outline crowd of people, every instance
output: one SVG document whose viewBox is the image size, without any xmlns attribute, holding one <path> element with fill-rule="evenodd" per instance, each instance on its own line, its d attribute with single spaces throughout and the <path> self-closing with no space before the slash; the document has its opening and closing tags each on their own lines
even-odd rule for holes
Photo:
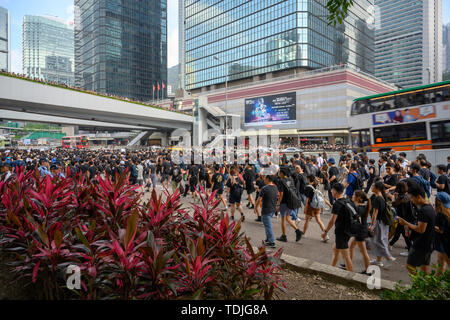
<svg viewBox="0 0 450 320">
<path fill-rule="evenodd" d="M 430 274 L 432 252 L 437 251 L 438 272 L 443 272 L 450 261 L 450 156 L 445 164 L 437 165 L 437 175 L 431 169 L 431 165 L 423 154 L 410 161 L 403 152 L 380 152 L 378 161 L 363 153 L 341 151 L 339 158 L 328 157 L 326 152 L 315 155 L 296 154 L 290 159 L 285 155 L 281 156 L 280 163 L 263 165 L 259 160 L 255 163 L 190 164 L 186 164 L 186 155 L 180 154 L 181 163 L 172 160 L 171 153 L 165 149 L 128 151 L 112 150 L 65 150 L 44 151 L 34 150 L 16 150 L 0 151 L 1 169 L 1 181 L 13 180 L 18 167 L 22 167 L 26 170 L 37 170 L 43 175 L 57 179 L 82 173 L 94 183 L 98 176 L 104 177 L 108 174 L 114 180 L 117 173 L 128 173 L 131 183 L 139 185 L 143 192 L 149 192 L 160 183 L 166 190 L 179 191 L 182 197 L 192 196 L 194 202 L 198 201 L 198 192 L 202 189 L 209 195 L 214 194 L 234 221 L 237 210 L 243 222 L 246 218 L 243 208 L 244 190 L 247 196 L 247 208 L 255 213 L 255 220 L 263 224 L 266 236 L 265 246 L 276 248 L 276 241 L 288 242 L 287 228 L 292 228 L 297 243 L 307 231 L 313 218 L 321 229 L 321 241 L 327 243 L 330 239 L 329 234 L 334 227 L 334 238 L 332 265 L 336 267 L 341 256 L 344 263 L 340 267 L 353 272 L 354 250 L 357 246 L 366 267 L 361 273 L 365 274 L 369 265 L 387 266 L 397 258 L 392 256 L 390 248 L 403 236 L 407 251 L 400 254 L 407 257 L 407 268 L 410 273 L 415 273 L 418 268 Z M 275 239 L 272 223 L 273 216 L 281 217 L 281 235 Z M 325 210 L 331 210 L 331 218 L 326 226 L 320 217 Z M 300 218 L 301 211 L 305 216 L 302 229 Z"/>
<path fill-rule="evenodd" d="M 74 86 L 70 86 L 65 83 L 56 82 L 40 78 L 30 77 L 25 74 L 20 74 L 12 72 L 9 72 L 1 68 L 0 74 L 4 74 L 18 78 L 36 81 L 41 83 L 75 90 L 86 93 L 112 98 L 126 101 L 135 102 L 145 105 L 155 107 L 155 103 L 141 101 L 137 99 L 126 97 L 105 93 L 100 93 L 95 91 L 82 88 Z M 156 107 L 171 111 L 176 111 L 174 107 L 160 106 Z M 157 95 L 160 95 L 159 90 Z"/>
</svg>

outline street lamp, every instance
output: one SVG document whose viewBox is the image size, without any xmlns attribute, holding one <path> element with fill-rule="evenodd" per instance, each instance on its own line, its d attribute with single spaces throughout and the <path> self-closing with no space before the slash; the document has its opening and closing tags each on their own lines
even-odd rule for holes
<svg viewBox="0 0 450 320">
<path fill-rule="evenodd" d="M 213 58 L 226 66 L 226 72 L 225 91 L 225 131 L 226 145 L 228 145 L 227 125 L 227 117 L 228 119 L 227 107 L 228 101 L 227 103 L 228 98 L 227 94 L 228 88 L 227 90 L 228 76 L 228 67 L 229 63 L 226 63 L 220 59 L 216 56 L 213 56 Z"/>
<path fill-rule="evenodd" d="M 428 72 L 428 77 L 429 83 L 427 84 L 431 84 L 431 77 L 430 68 L 426 68 L 426 69 Z"/>
</svg>

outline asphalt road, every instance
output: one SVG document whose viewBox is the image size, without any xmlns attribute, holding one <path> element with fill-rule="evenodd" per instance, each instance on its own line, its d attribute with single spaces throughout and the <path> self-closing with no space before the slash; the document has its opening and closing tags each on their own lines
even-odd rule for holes
<svg viewBox="0 0 450 320">
<path fill-rule="evenodd" d="M 276 249 L 283 248 L 283 252 L 288 255 L 304 258 L 324 264 L 331 264 L 332 252 L 334 241 L 334 227 L 329 233 L 330 240 L 326 243 L 321 242 L 321 230 L 314 218 L 310 223 L 306 233 L 299 242 L 295 242 L 295 231 L 288 223 L 286 227 L 287 238 L 288 242 L 284 242 L 276 241 Z M 383 259 L 385 266 L 381 268 L 381 275 L 384 279 L 396 282 L 400 280 L 404 283 L 411 283 L 406 267 L 406 263 L 407 257 L 400 256 L 400 253 L 406 251 L 404 239 L 400 237 L 396 244 L 392 247 L 391 252 L 392 256 L 396 258 L 396 261 L 388 263 Z M 263 223 L 255 221 L 256 217 L 253 211 L 246 207 L 247 202 L 247 195 L 245 191 L 242 197 L 242 205 L 246 218 L 242 226 L 242 230 L 249 239 L 252 245 L 256 246 L 260 246 L 265 239 L 265 233 Z M 354 272 L 360 272 L 364 270 L 364 264 L 360 252 L 356 246 L 353 260 L 354 268 Z M 281 235 L 281 218 L 273 217 L 272 222 L 275 239 Z M 322 221 L 326 227 L 331 217 L 331 211 L 327 208 L 321 216 Z M 193 205 L 193 197 L 189 195 L 185 198 L 182 198 L 182 203 L 188 208 Z M 305 216 L 301 208 L 299 213 L 300 221 L 296 223 L 302 231 L 305 220 Z M 436 264 L 437 259 L 436 251 L 432 255 L 432 264 Z M 236 209 L 235 218 L 240 219 L 240 213 Z M 376 258 L 368 250 L 371 260 Z M 159 184 L 156 189 L 161 192 L 162 188 Z M 218 208 L 225 209 L 222 202 Z M 338 265 L 344 262 L 341 257 Z"/>
</svg>

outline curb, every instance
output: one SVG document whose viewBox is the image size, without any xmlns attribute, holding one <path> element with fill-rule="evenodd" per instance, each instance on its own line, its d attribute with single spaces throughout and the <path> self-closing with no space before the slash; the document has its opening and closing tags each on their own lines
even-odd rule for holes
<svg viewBox="0 0 450 320">
<path fill-rule="evenodd" d="M 316 262 L 306 259 L 287 255 L 283 253 L 280 259 L 285 262 L 288 266 L 305 271 L 310 272 L 314 272 L 340 279 L 349 282 L 363 286 L 367 290 L 371 290 L 367 288 L 367 284 L 368 276 L 352 272 L 328 265 Z M 381 288 L 376 290 L 394 290 L 396 283 L 388 280 L 381 279 Z"/>
</svg>

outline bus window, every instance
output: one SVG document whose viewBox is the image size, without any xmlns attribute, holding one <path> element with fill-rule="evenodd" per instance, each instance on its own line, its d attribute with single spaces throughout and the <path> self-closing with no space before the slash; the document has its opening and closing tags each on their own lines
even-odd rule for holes
<svg viewBox="0 0 450 320">
<path fill-rule="evenodd" d="M 426 125 L 425 123 L 415 123 L 413 124 L 401 125 L 384 127 L 374 128 L 374 137 L 375 143 L 391 143 L 412 141 L 419 140 L 427 140 Z"/>
<path fill-rule="evenodd" d="M 432 143 L 438 143 L 449 142 L 450 140 L 450 120 L 445 120 L 447 121 L 442 121 L 438 122 L 430 123 Z M 437 146 L 433 146 L 433 149 L 439 149 L 446 148 L 450 147 L 450 145 L 439 145 Z"/>
</svg>

